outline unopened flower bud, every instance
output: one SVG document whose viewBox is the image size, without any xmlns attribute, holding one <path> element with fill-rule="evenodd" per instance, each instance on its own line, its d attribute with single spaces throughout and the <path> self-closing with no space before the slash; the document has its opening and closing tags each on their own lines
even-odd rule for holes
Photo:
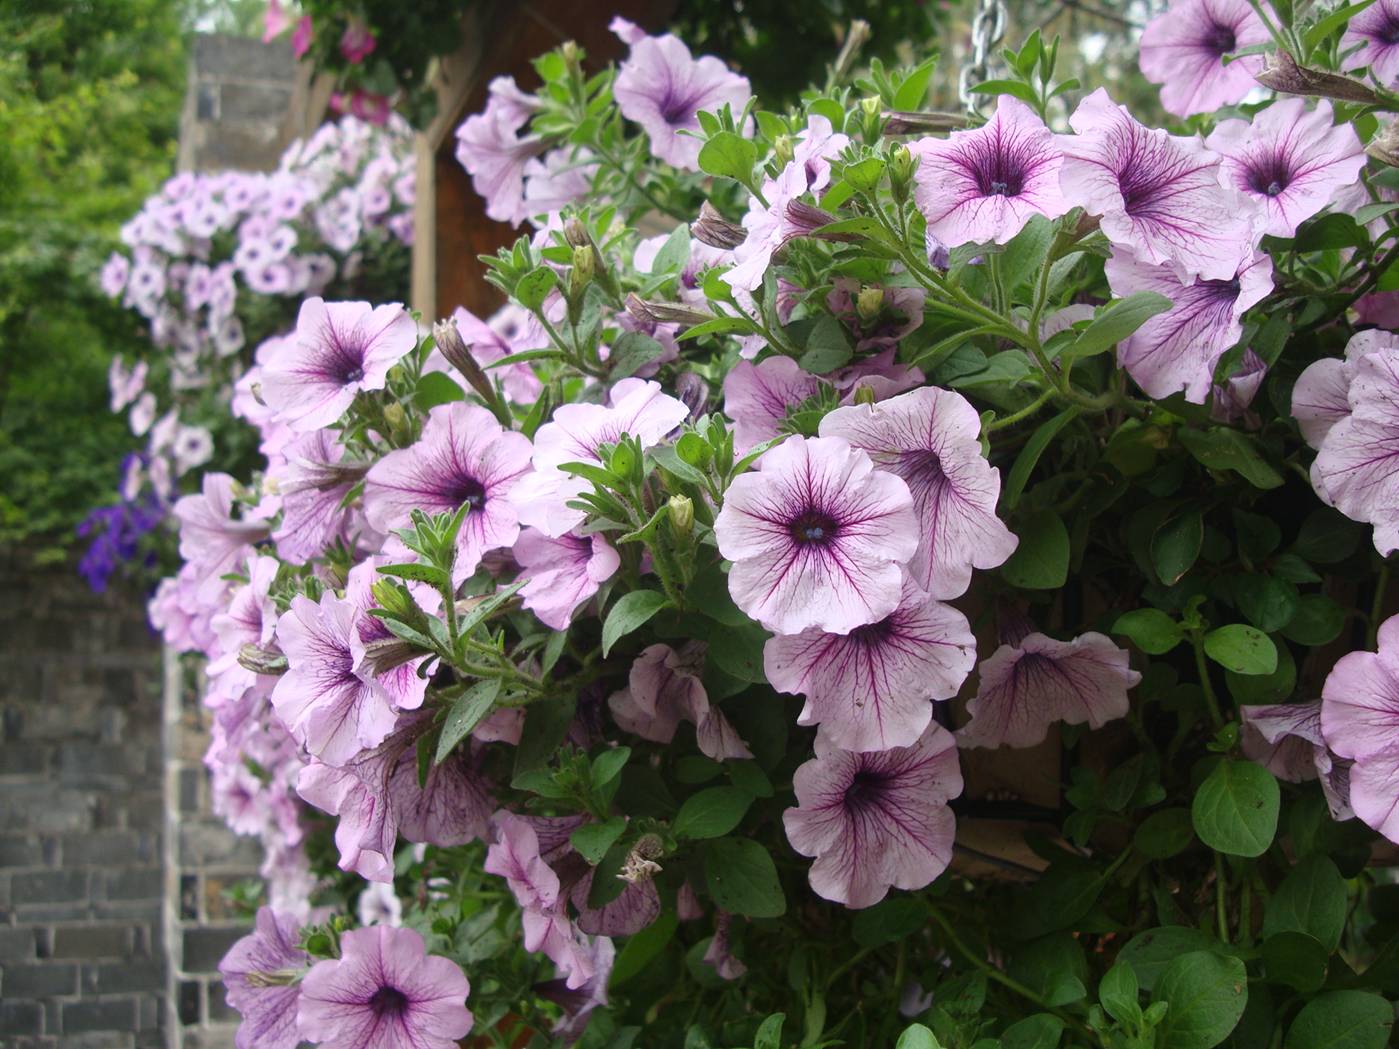
<svg viewBox="0 0 1399 1049">
<path fill-rule="evenodd" d="M 476 392 L 489 401 L 495 394 L 489 379 L 466 345 L 453 320 L 443 320 L 434 324 L 433 331 L 435 345 L 445 358 L 467 381 Z"/>
<path fill-rule="evenodd" d="M 632 848 L 626 858 L 618 875 L 620 879 L 631 883 L 650 880 L 663 869 L 654 860 L 662 854 L 662 843 L 656 834 L 646 834 L 641 837 Z"/>
<path fill-rule="evenodd" d="M 784 134 L 778 136 L 774 144 L 774 153 L 776 162 L 779 168 L 785 167 L 794 158 L 794 144 L 791 135 Z"/>
<path fill-rule="evenodd" d="M 565 241 L 571 246 L 575 248 L 592 246 L 592 239 L 585 225 L 576 217 L 570 217 L 563 223 L 563 230 Z"/>
<path fill-rule="evenodd" d="M 861 383 L 856 388 L 854 392 L 853 400 L 855 404 L 872 405 L 876 403 L 876 395 L 873 387 L 867 383 Z"/>
<path fill-rule="evenodd" d="M 900 145 L 891 151 L 888 163 L 891 185 L 895 198 L 901 202 L 905 199 L 914 174 L 918 166 L 918 159 L 905 145 Z"/>
<path fill-rule="evenodd" d="M 583 51 L 575 41 L 571 40 L 564 42 L 560 47 L 560 53 L 566 66 L 571 72 L 580 73 Z"/>
<path fill-rule="evenodd" d="M 635 292 L 628 294 L 624 302 L 624 307 L 629 316 L 642 325 L 652 325 L 658 323 L 658 318 L 650 309 L 647 303 L 643 300 Z"/>
<path fill-rule="evenodd" d="M 406 619 L 417 613 L 418 609 L 410 593 L 404 588 L 390 579 L 382 577 L 371 583 L 371 592 L 375 602 L 375 606 L 391 613 L 401 619 Z"/>
<path fill-rule="evenodd" d="M 876 96 L 869 96 L 860 100 L 860 107 L 863 114 L 867 119 L 872 119 L 878 116 L 881 111 L 880 99 Z"/>
<path fill-rule="evenodd" d="M 254 644 L 245 644 L 240 648 L 237 659 L 240 666 L 256 674 L 271 676 L 281 675 L 286 672 L 288 665 L 286 656 L 277 649 L 264 647 Z"/>
<path fill-rule="evenodd" d="M 748 233 L 742 226 L 728 221 L 707 201 L 702 204 L 698 218 L 690 226 L 692 235 L 701 242 L 711 247 L 727 250 L 732 250 L 744 242 Z"/>
<path fill-rule="evenodd" d="M 1381 127 L 1379 131 L 1375 134 L 1366 148 L 1367 154 L 1379 160 L 1386 165 L 1399 167 L 1399 122 L 1391 122 Z"/>
<path fill-rule="evenodd" d="M 945 132 L 965 127 L 967 120 L 966 115 L 940 112 L 887 111 L 883 114 L 885 121 L 883 130 L 886 135 L 900 135 L 930 132 Z"/>
<path fill-rule="evenodd" d="M 581 292 L 592 280 L 596 272 L 593 248 L 586 246 L 575 246 L 573 250 L 573 263 L 570 278 L 570 290 L 575 295 Z"/>
<path fill-rule="evenodd" d="M 856 311 L 859 318 L 864 321 L 869 321 L 878 316 L 883 307 L 885 296 L 884 290 L 876 286 L 866 286 L 861 288 L 856 297 Z"/>
<path fill-rule="evenodd" d="M 675 323 L 692 326 L 708 322 L 714 319 L 716 315 L 674 303 L 654 301 L 642 301 L 641 306 L 654 322 Z"/>
<path fill-rule="evenodd" d="M 406 431 L 406 414 L 401 404 L 392 402 L 384 407 L 383 412 L 384 421 L 392 433 L 396 435 L 403 435 Z"/>
<path fill-rule="evenodd" d="M 396 636 L 369 641 L 363 645 L 363 664 L 376 676 L 383 675 L 408 663 L 422 655 L 422 650 Z"/>
<path fill-rule="evenodd" d="M 849 26 L 844 43 L 832 70 L 832 81 L 839 84 L 849 76 L 859 52 L 872 37 L 871 25 L 863 19 L 854 19 Z"/>
<path fill-rule="evenodd" d="M 672 495 L 668 501 L 667 506 L 668 517 L 672 527 L 679 536 L 687 536 L 691 533 L 694 523 L 694 507 L 692 501 L 685 495 Z"/>
</svg>

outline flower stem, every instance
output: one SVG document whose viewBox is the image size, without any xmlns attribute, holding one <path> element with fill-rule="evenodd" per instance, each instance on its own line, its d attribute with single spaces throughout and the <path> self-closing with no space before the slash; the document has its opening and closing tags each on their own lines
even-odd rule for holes
<svg viewBox="0 0 1399 1049">
<path fill-rule="evenodd" d="M 1203 637 L 1199 631 L 1192 631 L 1191 637 L 1198 677 L 1213 727 L 1217 730 L 1223 727 L 1224 723 L 1217 696 L 1211 682 L 1203 645 Z"/>
</svg>

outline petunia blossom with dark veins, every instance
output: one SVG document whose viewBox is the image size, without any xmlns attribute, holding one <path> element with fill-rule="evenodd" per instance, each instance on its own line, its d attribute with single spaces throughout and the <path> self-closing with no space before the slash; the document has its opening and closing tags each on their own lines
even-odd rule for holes
<svg viewBox="0 0 1399 1049">
<path fill-rule="evenodd" d="M 1370 6 L 1353 15 L 1341 40 L 1339 52 L 1347 57 L 1343 60 L 1346 69 L 1351 70 L 1367 67 L 1382 86 L 1392 87 L 1399 78 L 1399 0 L 1376 0 Z"/>
<path fill-rule="evenodd" d="M 1179 117 L 1208 112 L 1240 102 L 1256 87 L 1254 76 L 1264 67 L 1264 56 L 1253 54 L 1234 57 L 1238 51 L 1269 41 L 1267 28 L 1247 0 L 1177 0 L 1149 22 L 1141 34 L 1140 67 L 1147 79 L 1161 85 L 1162 107 Z"/>
</svg>

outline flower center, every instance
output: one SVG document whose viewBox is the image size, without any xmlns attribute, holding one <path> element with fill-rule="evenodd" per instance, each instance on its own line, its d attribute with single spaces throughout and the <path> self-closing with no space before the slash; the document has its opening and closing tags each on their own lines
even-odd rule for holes
<svg viewBox="0 0 1399 1049">
<path fill-rule="evenodd" d="M 377 1017 L 398 1017 L 407 1011 L 409 1003 L 407 996 L 399 990 L 391 986 L 384 986 L 375 992 L 368 1002 L 369 1006 Z"/>
<path fill-rule="evenodd" d="M 862 769 L 856 772 L 844 793 L 843 801 L 847 810 L 859 810 L 874 802 L 886 790 L 888 777 L 882 773 L 871 769 Z"/>
<path fill-rule="evenodd" d="M 1249 169 L 1247 179 L 1250 189 L 1257 193 L 1275 198 L 1287 188 L 1291 180 L 1291 170 L 1283 157 L 1275 156 L 1271 158 L 1262 159 Z"/>
<path fill-rule="evenodd" d="M 1393 46 L 1399 43 L 1399 21 L 1387 21 L 1375 36 L 1378 41 L 1387 46 Z"/>
<path fill-rule="evenodd" d="M 849 635 L 854 642 L 865 647 L 877 647 L 887 640 L 895 631 L 894 614 L 877 622 L 855 628 Z"/>
<path fill-rule="evenodd" d="M 1206 31 L 1201 42 L 1203 47 L 1221 56 L 1234 50 L 1236 46 L 1236 36 L 1233 29 L 1225 25 L 1215 24 Z"/>
<path fill-rule="evenodd" d="M 448 494 L 449 499 L 459 506 L 465 504 L 469 507 L 468 514 L 480 510 L 486 501 L 487 494 L 484 486 L 478 481 L 471 477 L 463 477 L 458 480 L 455 486 Z"/>
<path fill-rule="evenodd" d="M 799 545 L 820 545 L 830 542 L 837 536 L 839 529 L 838 523 L 830 515 L 815 509 L 808 509 L 792 519 L 789 525 L 790 533 Z"/>
</svg>

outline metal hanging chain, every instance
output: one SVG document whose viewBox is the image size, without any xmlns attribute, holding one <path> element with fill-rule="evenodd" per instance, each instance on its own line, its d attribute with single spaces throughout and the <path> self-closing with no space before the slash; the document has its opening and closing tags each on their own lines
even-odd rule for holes
<svg viewBox="0 0 1399 1049">
<path fill-rule="evenodd" d="M 985 98 L 972 91 L 972 87 L 988 78 L 990 58 L 993 50 L 1001 40 L 1007 24 L 1007 10 L 1003 0 L 977 0 L 977 8 L 973 17 L 971 31 L 971 58 L 962 68 L 959 75 L 959 98 L 969 113 L 977 114 Z"/>
</svg>

